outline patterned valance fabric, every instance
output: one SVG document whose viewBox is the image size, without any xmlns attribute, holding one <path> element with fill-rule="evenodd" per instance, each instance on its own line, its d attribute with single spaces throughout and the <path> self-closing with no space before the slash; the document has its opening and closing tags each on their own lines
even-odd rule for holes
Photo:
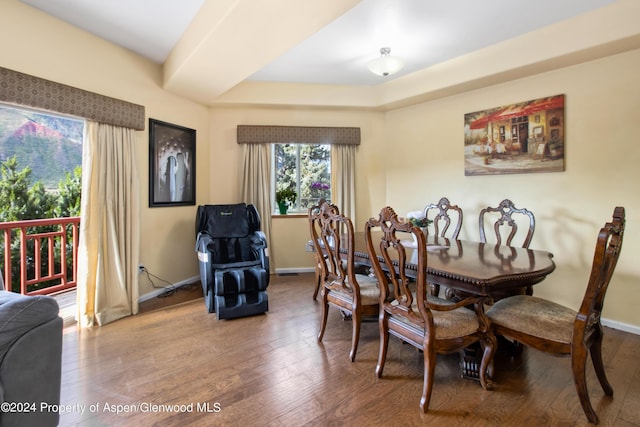
<svg viewBox="0 0 640 427">
<path fill-rule="evenodd" d="M 294 126 L 275 126 L 253 125 L 237 125 L 237 144 L 291 143 L 304 144 L 327 144 L 350 145 L 359 145 L 361 140 L 360 133 L 360 128 L 354 127 L 316 127 Z"/>
<path fill-rule="evenodd" d="M 0 67 L 0 101 L 25 106 L 76 116 L 102 123 L 138 130 L 145 130 L 145 107 L 139 105 L 90 92 L 8 69 Z"/>
</svg>

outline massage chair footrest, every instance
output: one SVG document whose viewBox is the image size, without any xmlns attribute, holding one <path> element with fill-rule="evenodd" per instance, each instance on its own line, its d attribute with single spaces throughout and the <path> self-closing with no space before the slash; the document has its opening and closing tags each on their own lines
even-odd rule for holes
<svg viewBox="0 0 640 427">
<path fill-rule="evenodd" d="M 266 291 L 268 280 L 266 270 L 255 267 L 249 268 L 232 269 L 214 271 L 214 278 L 213 289 L 209 289 L 205 297 L 209 312 L 217 312 L 217 319 L 227 319 L 260 314 L 268 311 L 268 297 Z"/>
</svg>

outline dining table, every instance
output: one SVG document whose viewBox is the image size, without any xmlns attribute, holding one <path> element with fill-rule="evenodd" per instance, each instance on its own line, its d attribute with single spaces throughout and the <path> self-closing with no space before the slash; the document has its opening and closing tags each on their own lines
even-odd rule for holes
<svg viewBox="0 0 640 427">
<path fill-rule="evenodd" d="M 495 301 L 508 296 L 525 293 L 531 294 L 533 285 L 542 282 L 555 268 L 552 253 L 543 250 L 531 249 L 466 240 L 456 240 L 427 235 L 427 281 L 431 284 L 443 286 L 462 294 L 488 297 Z M 368 266 L 372 266 L 366 246 L 364 231 L 354 232 L 354 250 L 356 263 Z M 417 255 L 416 244 L 409 240 L 402 240 L 403 244 L 408 250 L 409 263 L 406 264 L 406 274 L 410 277 L 417 277 L 417 262 L 411 262 Z M 380 231 L 373 231 L 372 236 L 375 245 L 376 234 Z"/>
</svg>

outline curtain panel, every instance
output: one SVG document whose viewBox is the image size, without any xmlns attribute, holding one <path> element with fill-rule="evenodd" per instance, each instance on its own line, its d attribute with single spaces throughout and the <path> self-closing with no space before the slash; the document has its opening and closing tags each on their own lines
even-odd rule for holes
<svg viewBox="0 0 640 427">
<path fill-rule="evenodd" d="M 145 107 L 114 98 L 109 97 L 40 78 L 8 69 L 0 67 L 0 101 L 80 117 L 97 122 L 137 130 L 145 130 Z"/>
<path fill-rule="evenodd" d="M 243 164 L 240 170 L 241 196 L 243 201 L 249 204 L 253 204 L 261 215 L 261 229 L 265 235 L 267 240 L 267 249 L 269 256 L 270 265 L 275 269 L 276 263 L 273 252 L 268 249 L 273 247 L 272 245 L 271 233 L 272 225 L 271 220 L 270 177 L 271 164 L 269 147 L 265 144 L 246 144 L 241 147 Z"/>
<path fill-rule="evenodd" d="M 356 152 L 356 146 L 350 145 L 333 145 L 331 148 L 331 168 L 332 186 L 334 189 L 332 196 L 332 203 L 340 207 L 340 212 L 353 220 L 355 225 L 356 212 L 355 199 L 355 186 L 356 168 L 355 164 Z"/>
<path fill-rule="evenodd" d="M 138 271 L 140 199 L 138 177 L 135 162 L 135 130 L 88 121 L 86 125 L 83 154 L 80 235 L 78 251 L 78 272 L 77 287 L 78 321 L 81 327 L 101 326 L 126 316 L 137 314 L 139 294 L 138 285 Z"/>
</svg>

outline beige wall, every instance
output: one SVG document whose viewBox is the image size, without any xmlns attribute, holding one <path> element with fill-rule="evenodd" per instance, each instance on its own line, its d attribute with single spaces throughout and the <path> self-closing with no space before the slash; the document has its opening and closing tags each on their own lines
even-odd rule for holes
<svg viewBox="0 0 640 427">
<path fill-rule="evenodd" d="M 208 162 L 209 154 L 209 113 L 206 107 L 174 95 L 161 88 L 162 71 L 160 66 L 44 14 L 15 0 L 2 0 L 0 15 L 0 66 L 145 106 L 147 118 L 154 118 L 194 129 L 197 133 L 197 171 L 196 203 L 203 203 L 208 199 L 210 183 Z M 194 249 L 195 243 L 194 226 L 195 206 L 148 208 L 148 130 L 137 132 L 138 144 L 136 148 L 141 194 L 141 244 L 140 261 L 156 276 L 173 283 L 197 277 L 198 273 Z M 140 296 L 151 292 L 155 289 L 146 277 L 140 276 Z M 168 285 L 156 278 L 156 286 Z"/>
<path fill-rule="evenodd" d="M 174 95 L 162 88 L 162 67 L 47 16 L 15 0 L 3 0 L 0 16 L 0 66 L 144 105 L 149 117 L 197 129 L 197 204 L 238 202 L 239 150 L 234 138 L 237 124 L 261 124 L 362 127 L 362 140 L 357 159 L 357 229 L 387 203 L 401 213 L 422 208 L 427 203 L 446 195 L 466 211 L 462 238 L 477 239 L 475 213 L 484 206 L 493 205 L 507 197 L 535 212 L 538 226 L 531 246 L 553 252 L 558 267 L 552 278 L 536 286 L 536 294 L 576 307 L 583 293 L 597 232 L 617 204 L 627 207 L 627 236 L 604 314 L 608 319 L 640 328 L 640 291 L 640 266 L 637 262 L 640 197 L 635 187 L 639 180 L 640 150 L 637 145 L 640 128 L 640 85 L 637 78 L 640 67 L 640 51 L 634 51 L 385 113 L 364 111 L 287 108 L 208 108 Z M 566 94 L 566 171 L 557 173 L 464 177 L 463 159 L 463 117 L 465 113 L 555 94 Z M 194 248 L 194 227 L 195 207 L 148 208 L 148 131 L 138 132 L 138 165 L 142 195 L 140 260 L 154 274 L 173 283 L 198 277 Z M 274 219 L 274 243 L 271 250 L 282 270 L 313 268 L 313 258 L 303 251 L 308 237 L 305 218 Z M 143 277 L 140 286 L 141 296 L 155 290 Z"/>
<path fill-rule="evenodd" d="M 387 201 L 399 214 L 418 209 L 444 195 L 464 209 L 465 218 L 461 239 L 478 239 L 477 212 L 483 207 L 497 205 L 503 198 L 510 198 L 517 206 L 530 208 L 536 216 L 536 230 L 531 247 L 553 252 L 557 270 L 548 280 L 536 286 L 534 293 L 576 308 L 583 295 L 599 229 L 610 217 L 616 205 L 626 206 L 627 226 L 623 250 L 607 299 L 603 317 L 640 327 L 640 282 L 640 264 L 636 261 L 640 248 L 640 193 L 637 189 L 640 178 L 640 149 L 638 145 L 640 130 L 640 83 L 640 49 L 595 61 L 391 112 L 386 115 L 385 128 L 387 144 Z M 566 142 L 565 172 L 488 176 L 465 176 L 463 154 L 463 118 L 466 113 L 557 94 L 565 94 Z"/>
</svg>

